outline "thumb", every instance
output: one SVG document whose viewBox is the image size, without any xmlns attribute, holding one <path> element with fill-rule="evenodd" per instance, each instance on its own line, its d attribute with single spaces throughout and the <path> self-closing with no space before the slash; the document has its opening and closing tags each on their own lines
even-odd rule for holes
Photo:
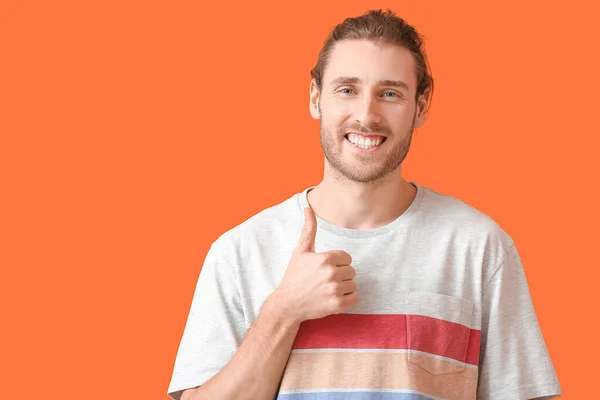
<svg viewBox="0 0 600 400">
<path fill-rule="evenodd" d="M 298 250 L 306 252 L 315 252 L 315 240 L 317 228 L 317 223 L 316 218 L 313 211 L 310 207 L 305 207 L 304 210 L 305 221 L 302 229 L 297 247 Z"/>
</svg>

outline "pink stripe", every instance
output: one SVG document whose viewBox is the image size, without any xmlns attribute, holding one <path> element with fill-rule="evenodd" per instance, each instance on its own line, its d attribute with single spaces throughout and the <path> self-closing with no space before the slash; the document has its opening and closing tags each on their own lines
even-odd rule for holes
<svg viewBox="0 0 600 400">
<path fill-rule="evenodd" d="M 450 358 L 474 365 L 478 365 L 480 339 L 480 331 L 455 323 L 434 318 L 417 315 L 391 314 L 335 314 L 327 317 L 315 320 L 309 320 L 302 323 L 294 344 L 294 349 L 309 349 L 332 348 L 355 349 L 410 349 Z"/>
</svg>

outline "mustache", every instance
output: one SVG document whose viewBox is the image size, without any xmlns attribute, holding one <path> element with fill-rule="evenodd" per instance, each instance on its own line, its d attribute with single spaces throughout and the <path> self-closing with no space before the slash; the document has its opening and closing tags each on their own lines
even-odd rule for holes
<svg viewBox="0 0 600 400">
<path fill-rule="evenodd" d="M 372 125 L 369 127 L 365 127 L 359 124 L 351 124 L 347 128 L 341 129 L 339 133 L 344 134 L 347 132 L 354 132 L 366 134 L 378 134 L 378 133 L 386 135 L 386 136 L 391 134 L 391 130 L 385 126 L 379 125 Z"/>
</svg>

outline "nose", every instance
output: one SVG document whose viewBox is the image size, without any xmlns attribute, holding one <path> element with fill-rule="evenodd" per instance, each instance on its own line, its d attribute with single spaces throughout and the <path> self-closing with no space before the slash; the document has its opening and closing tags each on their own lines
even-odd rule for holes
<svg viewBox="0 0 600 400">
<path fill-rule="evenodd" d="M 376 99 L 370 94 L 365 94 L 364 96 L 358 99 L 356 103 L 355 116 L 355 121 L 360 123 L 364 126 L 368 127 L 374 124 L 378 124 L 381 118 L 379 113 L 378 106 Z"/>
</svg>

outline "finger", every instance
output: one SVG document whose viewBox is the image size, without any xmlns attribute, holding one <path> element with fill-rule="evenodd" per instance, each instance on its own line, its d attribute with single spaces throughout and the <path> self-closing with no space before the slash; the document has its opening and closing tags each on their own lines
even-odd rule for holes
<svg viewBox="0 0 600 400">
<path fill-rule="evenodd" d="M 337 279 L 341 281 L 351 280 L 355 278 L 356 276 L 356 271 L 352 266 L 346 265 L 348 266 L 341 266 L 337 268 L 337 273 L 336 271 Z"/>
<path fill-rule="evenodd" d="M 313 211 L 310 207 L 305 207 L 304 212 L 305 219 L 304 223 L 299 239 L 297 246 L 297 249 L 304 252 L 314 252 L 315 239 L 316 237 L 317 223 L 316 218 Z"/>
<path fill-rule="evenodd" d="M 335 265 L 339 266 L 350 265 L 352 262 L 352 258 L 349 253 L 346 252 L 342 250 L 331 250 L 327 252 L 330 262 L 331 262 Z"/>
<path fill-rule="evenodd" d="M 354 280 L 347 280 L 349 281 L 344 281 L 339 284 L 338 289 L 338 293 L 342 295 L 347 295 L 355 292 L 357 288 L 356 281 Z"/>
<path fill-rule="evenodd" d="M 353 292 L 351 293 L 343 296 L 342 303 L 341 305 L 344 310 L 354 307 L 358 304 L 358 298 L 357 293 Z"/>
</svg>

